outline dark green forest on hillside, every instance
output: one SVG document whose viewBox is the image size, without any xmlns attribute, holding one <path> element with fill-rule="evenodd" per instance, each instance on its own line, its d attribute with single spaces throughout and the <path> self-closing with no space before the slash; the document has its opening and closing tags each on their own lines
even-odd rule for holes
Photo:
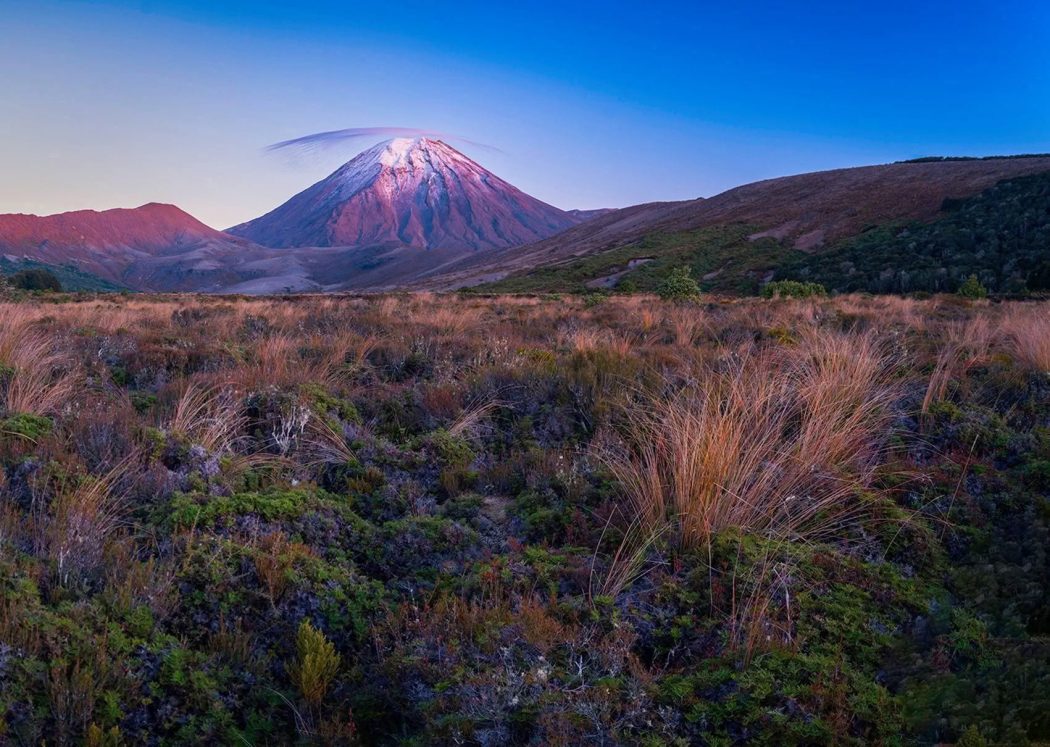
<svg viewBox="0 0 1050 747">
<path fill-rule="evenodd" d="M 932 223 L 874 227 L 830 252 L 802 257 L 787 263 L 776 272 L 776 279 L 815 281 L 835 291 L 902 292 L 953 292 L 973 273 L 989 291 L 1000 293 L 1040 292 L 1050 290 L 1050 174 L 1041 174 L 1002 182 L 967 201 L 945 200 L 944 217 Z"/>
<path fill-rule="evenodd" d="M 8 257 L 0 257 L 0 276 L 11 278 L 20 273 L 27 272 L 46 271 L 55 277 L 59 282 L 63 290 L 76 292 L 80 291 L 89 292 L 118 292 L 127 289 L 123 286 L 82 271 L 71 265 L 52 265 L 28 259 L 12 259 Z"/>
<path fill-rule="evenodd" d="M 583 292 L 606 289 L 624 292 L 655 292 L 674 267 L 688 267 L 705 292 L 751 295 L 759 292 L 768 278 L 819 283 L 831 291 L 888 293 L 931 292 L 956 292 L 971 274 L 992 293 L 1044 292 L 1050 290 L 1050 173 L 1004 181 L 973 198 L 945 200 L 940 218 L 932 222 L 873 226 L 820 254 L 805 254 L 771 238 L 748 240 L 761 227 L 741 224 L 709 227 L 690 231 L 652 234 L 632 243 L 561 264 L 539 268 L 477 288 L 489 292 Z"/>
</svg>

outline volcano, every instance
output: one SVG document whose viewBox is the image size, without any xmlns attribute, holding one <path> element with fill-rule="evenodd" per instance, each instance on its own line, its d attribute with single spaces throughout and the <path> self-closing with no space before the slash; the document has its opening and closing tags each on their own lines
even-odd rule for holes
<svg viewBox="0 0 1050 747">
<path fill-rule="evenodd" d="M 518 246 L 549 237 L 580 222 L 583 218 L 554 207 L 522 192 L 442 141 L 422 137 L 389 140 L 368 149 L 324 179 L 263 216 L 231 228 L 228 232 L 267 247 L 342 247 L 375 248 L 409 247 L 430 250 L 473 251 Z"/>
</svg>

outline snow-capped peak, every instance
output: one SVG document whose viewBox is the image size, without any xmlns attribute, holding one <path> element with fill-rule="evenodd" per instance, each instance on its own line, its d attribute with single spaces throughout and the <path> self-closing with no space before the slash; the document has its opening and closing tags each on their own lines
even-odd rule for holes
<svg viewBox="0 0 1050 747">
<path fill-rule="evenodd" d="M 394 167 L 411 165 L 418 157 L 425 160 L 436 158 L 440 160 L 469 160 L 443 142 L 425 137 L 415 137 L 413 138 L 396 138 L 383 141 L 360 153 L 347 166 L 355 162 L 363 164 L 377 163 L 383 166 Z"/>
<path fill-rule="evenodd" d="M 416 138 L 394 138 L 378 145 L 382 148 L 379 159 L 383 165 L 394 167 L 406 165 L 414 153 L 430 151 L 440 143 L 420 136 Z"/>
<path fill-rule="evenodd" d="M 335 188 L 332 197 L 342 200 L 372 186 L 382 171 L 418 170 L 431 173 L 445 167 L 468 173 L 479 169 L 472 161 L 440 141 L 422 137 L 410 138 L 396 138 L 379 143 L 362 152 L 335 172 L 329 180 Z"/>
<path fill-rule="evenodd" d="M 444 142 L 426 137 L 388 139 L 367 149 L 330 175 L 261 218 L 230 230 L 234 233 L 271 246 L 344 246 L 367 247 L 403 245 L 427 249 L 440 248 L 464 251 L 519 245 L 541 239 L 578 222 L 574 217 L 523 193 Z"/>
</svg>

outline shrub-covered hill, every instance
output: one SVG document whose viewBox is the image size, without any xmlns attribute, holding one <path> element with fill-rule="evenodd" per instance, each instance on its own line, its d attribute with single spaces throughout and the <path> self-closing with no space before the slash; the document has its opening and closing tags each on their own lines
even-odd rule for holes
<svg viewBox="0 0 1050 747">
<path fill-rule="evenodd" d="M 542 266 L 475 288 L 487 292 L 585 292 L 597 290 L 654 292 L 674 268 L 688 266 L 703 290 L 724 293 L 755 294 L 770 279 L 815 282 L 839 292 L 905 293 L 918 291 L 953 292 L 972 274 L 990 291 L 1000 293 L 1044 292 L 1050 289 L 1050 172 L 1003 181 L 971 199 L 945 200 L 939 217 L 931 222 L 910 222 L 906 224 L 875 224 L 823 251 L 800 251 L 750 225 L 731 224 L 673 233 L 655 233 L 625 245 L 550 266 Z"/>
<path fill-rule="evenodd" d="M 88 273 L 70 265 L 52 265 L 25 259 L 14 259 L 0 255 L 0 275 L 13 276 L 23 272 L 44 271 L 54 276 L 59 282 L 63 290 L 77 292 L 118 292 L 127 289 L 123 286 Z"/>
<path fill-rule="evenodd" d="M 973 273 L 987 289 L 1002 293 L 1050 290 L 1050 173 L 1006 180 L 967 200 L 945 202 L 945 216 L 929 224 L 875 227 L 828 253 L 798 257 L 777 269 L 776 278 L 815 281 L 838 291 L 902 292 L 923 291 L 952 292 Z"/>
<path fill-rule="evenodd" d="M 423 296 L 392 297 L 188 298 L 32 299 L 0 305 L 0 743 L 19 745 L 343 744 L 710 745 L 1026 744 L 1050 741 L 1050 328 L 1046 305 L 868 297 L 664 302 L 639 296 L 594 301 Z"/>
<path fill-rule="evenodd" d="M 571 262 L 536 269 L 497 281 L 476 286 L 469 290 L 486 293 L 557 292 L 583 293 L 607 291 L 628 292 L 655 292 L 675 269 L 687 266 L 704 291 L 740 294 L 756 294 L 764 279 L 789 258 L 801 256 L 801 252 L 786 248 L 773 238 L 748 239 L 756 229 L 752 226 L 732 225 L 666 234 L 652 234 L 625 246 L 580 258 Z"/>
</svg>

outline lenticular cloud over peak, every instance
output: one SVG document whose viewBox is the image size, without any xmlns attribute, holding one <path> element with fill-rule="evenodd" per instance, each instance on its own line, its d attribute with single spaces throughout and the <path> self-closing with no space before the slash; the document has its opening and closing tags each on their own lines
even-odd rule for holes
<svg viewBox="0 0 1050 747">
<path fill-rule="evenodd" d="M 454 134 L 415 128 L 397 127 L 360 127 L 320 132 L 278 142 L 267 146 L 266 150 L 272 152 L 288 150 L 310 151 L 337 145 L 350 140 L 379 137 L 384 138 L 429 138 L 457 142 L 498 152 L 497 148 Z"/>
</svg>

